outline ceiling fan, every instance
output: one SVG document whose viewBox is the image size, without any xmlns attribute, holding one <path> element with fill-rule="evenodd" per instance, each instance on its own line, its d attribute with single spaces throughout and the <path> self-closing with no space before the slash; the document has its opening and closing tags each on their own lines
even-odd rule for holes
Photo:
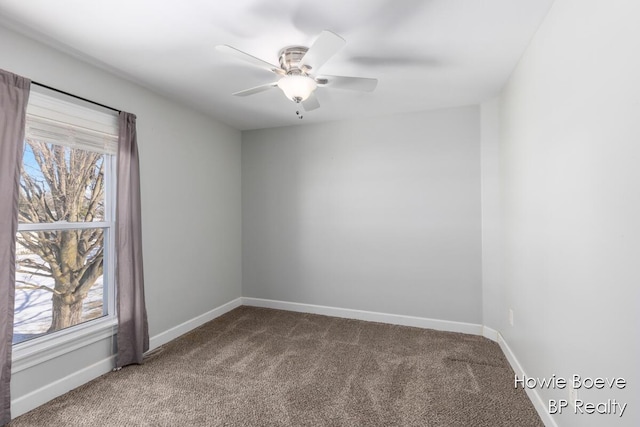
<svg viewBox="0 0 640 427">
<path fill-rule="evenodd" d="M 289 46 L 280 50 L 278 55 L 280 67 L 227 45 L 216 45 L 217 50 L 224 52 L 258 67 L 274 73 L 280 77 L 277 81 L 233 93 L 236 96 L 247 96 L 275 88 L 280 88 L 288 99 L 301 104 L 306 111 L 317 109 L 320 105 L 315 95 L 315 90 L 319 87 L 325 87 L 370 92 L 374 90 L 377 85 L 377 79 L 371 78 L 339 76 L 324 75 L 318 74 L 319 69 L 345 44 L 345 39 L 330 31 L 324 30 L 309 48 L 302 46 Z"/>
</svg>

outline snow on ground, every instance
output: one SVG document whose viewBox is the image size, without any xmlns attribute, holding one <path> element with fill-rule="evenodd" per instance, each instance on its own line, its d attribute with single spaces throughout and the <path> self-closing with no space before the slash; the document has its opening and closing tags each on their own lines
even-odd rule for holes
<svg viewBox="0 0 640 427">
<path fill-rule="evenodd" d="M 15 294 L 14 327 L 14 343 L 33 338 L 46 332 L 50 326 L 52 314 L 52 293 L 46 290 L 38 289 L 16 289 Z M 94 319 L 102 316 L 103 296 L 103 277 L 101 276 L 90 290 L 83 304 L 83 321 Z M 17 272 L 16 276 L 18 280 L 28 279 L 31 283 L 53 287 L 53 280 L 49 278 L 35 277 L 26 277 Z"/>
</svg>

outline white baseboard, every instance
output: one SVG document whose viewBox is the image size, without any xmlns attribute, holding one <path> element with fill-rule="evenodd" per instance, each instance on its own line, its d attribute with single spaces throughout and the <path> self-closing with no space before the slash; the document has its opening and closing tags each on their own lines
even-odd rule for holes
<svg viewBox="0 0 640 427">
<path fill-rule="evenodd" d="M 524 388 L 533 405 L 546 427 L 558 427 L 558 426 L 554 418 L 549 414 L 547 405 L 544 402 L 542 398 L 536 389 Z M 497 341 L 504 354 L 518 378 L 523 378 L 526 374 L 524 370 L 513 352 L 500 333 L 496 332 L 498 337 Z"/>
<path fill-rule="evenodd" d="M 204 324 L 242 305 L 242 298 L 237 298 L 231 301 L 183 323 L 150 338 L 150 347 L 149 351 L 153 350 Z"/>
<path fill-rule="evenodd" d="M 464 333 L 478 335 L 482 335 L 482 325 L 469 323 L 433 319 L 411 316 L 392 314 L 359 310 L 300 303 L 273 300 L 257 298 L 242 297 L 242 305 L 286 310 L 290 311 L 325 315 L 329 316 L 377 322 L 398 325 L 432 329 L 444 331 Z"/>
<path fill-rule="evenodd" d="M 16 399 L 12 400 L 11 405 L 11 412 L 12 418 L 19 416 L 57 397 L 94 379 L 112 370 L 115 366 L 115 355 L 93 364 L 33 391 Z"/>
<path fill-rule="evenodd" d="M 498 342 L 499 338 L 499 333 L 495 330 L 486 326 L 482 325 L 482 336 L 495 342 Z"/>
</svg>

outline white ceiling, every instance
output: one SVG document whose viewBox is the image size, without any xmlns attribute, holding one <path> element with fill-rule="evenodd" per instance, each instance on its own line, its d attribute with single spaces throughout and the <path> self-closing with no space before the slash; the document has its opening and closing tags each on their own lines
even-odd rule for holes
<svg viewBox="0 0 640 427">
<path fill-rule="evenodd" d="M 147 87 L 200 110 L 238 129 L 243 130 L 417 111 L 478 103 L 498 94 L 554 0 L 233 0 L 225 1 L 203 0 L 0 0 L 0 17 L 11 26 Z M 343 36 L 347 43 L 321 70 L 323 74 L 372 77 L 380 79 L 374 93 L 361 93 L 324 87 L 315 92 L 322 108 L 304 114 L 303 121 L 295 117 L 297 106 L 276 89 L 246 97 L 233 97 L 232 92 L 275 81 L 277 76 L 216 51 L 215 45 L 228 44 L 277 65 L 279 49 L 289 45 L 309 46 L 324 28 Z"/>
</svg>

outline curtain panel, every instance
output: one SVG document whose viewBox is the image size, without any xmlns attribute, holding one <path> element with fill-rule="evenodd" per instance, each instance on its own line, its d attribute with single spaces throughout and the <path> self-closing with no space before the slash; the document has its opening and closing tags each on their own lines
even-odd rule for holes
<svg viewBox="0 0 640 427">
<path fill-rule="evenodd" d="M 15 290 L 16 247 L 15 242 L 18 223 L 18 209 L 20 166 L 22 161 L 26 110 L 31 82 L 27 79 L 0 69 L 0 236 L 0 426 L 8 423 L 11 419 L 10 405 L 11 406 L 10 388 Z"/>
<path fill-rule="evenodd" d="M 141 215 L 139 166 L 136 126 L 136 116 L 122 111 L 119 116 L 119 136 L 117 160 L 116 245 L 117 260 L 116 267 L 118 318 L 117 353 L 116 364 L 118 368 L 131 364 L 140 364 L 144 353 L 149 349 L 148 325 L 144 294 L 142 250 Z"/>
</svg>

